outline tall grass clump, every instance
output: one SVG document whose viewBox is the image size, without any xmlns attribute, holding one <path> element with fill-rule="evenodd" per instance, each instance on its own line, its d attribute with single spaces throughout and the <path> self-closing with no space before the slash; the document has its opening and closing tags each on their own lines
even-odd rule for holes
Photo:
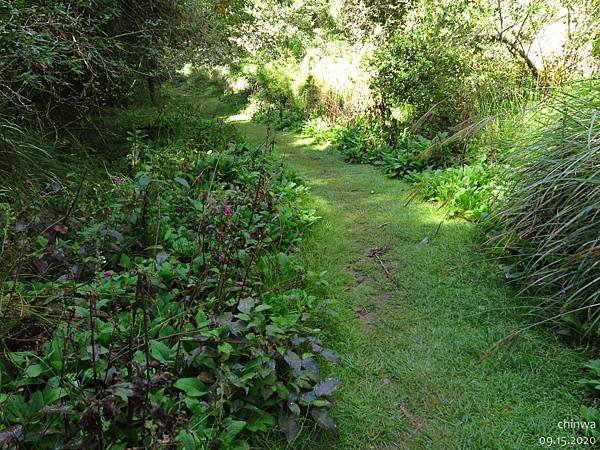
<svg viewBox="0 0 600 450">
<path fill-rule="evenodd" d="M 600 203 L 600 85 L 597 80 L 589 80 L 572 85 L 558 94 L 546 106 L 531 114 L 537 125 L 523 136 L 523 145 L 513 142 L 510 164 L 515 168 L 507 198 L 496 217 L 500 232 L 497 242 L 502 250 L 515 257 L 515 263 L 507 272 L 507 276 L 521 283 L 526 291 L 544 299 L 543 304 L 551 314 L 566 315 L 575 319 L 589 333 L 600 329 L 596 326 L 600 318 Z"/>
</svg>

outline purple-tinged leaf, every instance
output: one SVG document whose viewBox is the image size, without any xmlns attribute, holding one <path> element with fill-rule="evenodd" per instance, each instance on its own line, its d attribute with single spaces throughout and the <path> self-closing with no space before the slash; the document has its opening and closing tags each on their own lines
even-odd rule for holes
<svg viewBox="0 0 600 450">
<path fill-rule="evenodd" d="M 20 425 L 15 425 L 0 431 L 0 446 L 2 446 L 12 442 L 20 440 L 23 436 L 23 427 Z"/>
<path fill-rule="evenodd" d="M 58 249 L 54 251 L 52 255 L 57 261 L 64 263 L 66 262 L 66 258 L 63 250 L 62 249 Z"/>
<path fill-rule="evenodd" d="M 298 346 L 303 343 L 306 342 L 306 338 L 297 336 L 293 336 L 295 337 L 292 340 L 292 345 L 297 346 Z"/>
<path fill-rule="evenodd" d="M 98 344 L 93 345 L 95 346 L 88 345 L 90 346 L 87 346 L 87 351 L 90 356 L 91 360 L 95 362 L 99 360 L 101 356 L 102 347 Z"/>
<path fill-rule="evenodd" d="M 119 397 L 125 401 L 130 397 L 134 397 L 134 385 L 129 382 L 123 382 L 116 384 L 109 387 L 107 389 L 108 392 Z"/>
<path fill-rule="evenodd" d="M 124 240 L 124 236 L 119 231 L 112 229 L 111 228 L 108 232 L 108 235 L 114 238 L 118 241 L 122 241 Z"/>
<path fill-rule="evenodd" d="M 284 434 L 288 443 L 291 444 L 295 440 L 299 433 L 300 429 L 299 425 L 295 417 L 290 414 L 283 421 L 281 428 L 281 430 Z"/>
<path fill-rule="evenodd" d="M 321 351 L 321 355 L 326 359 L 337 364 L 341 364 L 341 360 L 340 356 L 335 353 L 330 349 L 326 348 Z"/>
<path fill-rule="evenodd" d="M 106 371 L 102 377 L 105 383 L 107 384 L 111 384 L 118 373 L 115 367 L 114 366 L 110 366 Z"/>
<path fill-rule="evenodd" d="M 33 262 L 33 264 L 37 270 L 41 275 L 43 275 L 48 271 L 49 265 L 47 261 L 43 259 L 38 259 Z"/>
<path fill-rule="evenodd" d="M 12 279 L 17 279 L 21 276 L 22 272 L 22 266 L 20 265 L 18 265 L 12 270 L 11 275 L 14 278 Z"/>
<path fill-rule="evenodd" d="M 314 389 L 310 391 L 306 392 L 301 395 L 300 399 L 303 403 L 311 405 L 317 398 L 315 394 Z"/>
<path fill-rule="evenodd" d="M 239 311 L 245 314 L 249 314 L 254 306 L 255 305 L 255 301 L 252 297 L 248 297 L 239 301 L 238 307 L 237 307 Z"/>
<path fill-rule="evenodd" d="M 235 320 L 237 321 L 233 321 L 229 322 L 228 327 L 231 332 L 234 336 L 238 336 L 245 330 L 246 326 L 244 322 L 240 320 Z"/>
<path fill-rule="evenodd" d="M 43 408 L 40 412 L 43 413 L 57 413 L 65 415 L 67 415 L 75 413 L 75 411 L 72 406 L 64 405 L 48 405 Z"/>
<path fill-rule="evenodd" d="M 169 254 L 165 252 L 161 252 L 156 255 L 156 261 L 158 265 L 162 264 L 164 262 L 168 259 L 169 255 Z"/>
<path fill-rule="evenodd" d="M 81 268 L 77 265 L 73 265 L 69 267 L 69 271 L 73 279 L 74 278 L 78 278 L 81 273 Z"/>
<path fill-rule="evenodd" d="M 227 311 L 219 316 L 216 321 L 219 326 L 223 326 L 227 328 L 230 328 L 233 320 L 233 314 L 229 311 Z"/>
<path fill-rule="evenodd" d="M 318 408 L 311 408 L 311 415 L 320 426 L 326 429 L 331 430 L 336 430 L 336 425 L 333 419 L 329 417 L 328 413 L 326 409 Z"/>
<path fill-rule="evenodd" d="M 341 380 L 330 378 L 320 382 L 314 387 L 313 391 L 315 395 L 319 397 L 332 395 L 341 385 Z"/>
<path fill-rule="evenodd" d="M 284 356 L 284 359 L 293 370 L 293 376 L 299 376 L 301 373 L 302 362 L 298 355 L 292 351 L 291 350 L 287 350 Z"/>
<path fill-rule="evenodd" d="M 306 370 L 313 375 L 318 376 L 320 375 L 320 371 L 318 366 L 315 360 L 312 358 L 308 356 L 304 356 L 302 360 L 302 367 Z"/>
<path fill-rule="evenodd" d="M 156 387 L 163 386 L 170 383 L 173 377 L 174 376 L 170 374 L 158 373 L 151 378 L 150 383 L 150 387 Z"/>
<path fill-rule="evenodd" d="M 121 411 L 121 407 L 123 406 L 124 402 L 115 396 L 114 396 L 104 398 L 102 403 L 104 416 L 110 420 L 114 420 L 117 416 L 118 417 Z"/>
</svg>

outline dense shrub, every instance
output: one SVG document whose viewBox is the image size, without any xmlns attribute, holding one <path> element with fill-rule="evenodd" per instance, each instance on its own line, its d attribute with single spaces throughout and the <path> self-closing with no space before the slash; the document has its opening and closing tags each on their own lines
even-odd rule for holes
<svg viewBox="0 0 600 450">
<path fill-rule="evenodd" d="M 382 106 L 386 111 L 387 118 L 395 120 L 402 126 L 409 126 L 425 116 L 421 127 L 429 133 L 444 131 L 462 122 L 476 120 L 480 114 L 479 107 L 492 99 L 497 102 L 501 96 L 510 95 L 527 79 L 506 49 L 490 41 L 485 27 L 493 15 L 481 2 L 451 2 L 438 1 L 422 3 L 413 9 L 405 24 L 394 32 L 389 42 L 376 56 L 374 63 L 377 73 L 373 81 L 374 90 L 381 96 Z"/>
<path fill-rule="evenodd" d="M 305 42 L 304 52 L 301 57 L 289 55 L 280 57 L 266 64 L 261 62 L 257 66 L 249 64 L 241 69 L 245 77 L 250 80 L 254 88 L 253 98 L 259 102 L 260 114 L 269 109 L 280 112 L 279 118 L 271 111 L 276 125 L 280 122 L 287 124 L 283 126 L 289 128 L 292 121 L 301 126 L 304 122 L 317 118 L 321 118 L 331 124 L 352 122 L 365 113 L 372 105 L 373 101 L 369 85 L 370 73 L 366 66 L 366 61 L 373 51 L 372 46 L 351 45 L 347 42 L 336 40 L 330 42 L 315 39 Z M 258 54 L 254 59 L 261 61 L 267 57 Z"/>
<path fill-rule="evenodd" d="M 355 123 L 335 129 L 328 137 L 332 143 L 333 147 L 341 151 L 347 161 L 355 163 L 366 163 L 381 167 L 386 175 L 393 177 L 404 178 L 410 174 L 432 168 L 443 166 L 449 154 L 449 148 L 443 144 L 445 136 L 441 134 L 432 139 L 416 134 L 412 134 L 407 130 L 401 133 L 391 132 L 383 128 L 378 120 L 363 118 Z"/>
<path fill-rule="evenodd" d="M 332 139 L 332 143 L 334 148 L 341 151 L 347 161 L 355 163 L 370 163 L 375 161 L 375 149 L 384 142 L 383 136 L 383 132 L 378 122 L 364 118 L 354 123 L 337 129 Z"/>
<path fill-rule="evenodd" d="M 0 57 L 4 63 L 0 66 L 1 114 L 14 122 L 24 119 L 37 126 L 59 125 L 76 122 L 121 99 L 129 93 L 136 80 L 149 80 L 150 93 L 154 95 L 154 81 L 166 69 L 158 63 L 166 47 L 176 45 L 179 38 L 178 27 L 181 11 L 178 4 L 170 0 L 151 1 L 91 0 L 72 2 L 53 0 L 38 2 L 25 2 L 10 0 L 1 0 L 0 5 Z"/>
<path fill-rule="evenodd" d="M 471 220 L 481 220 L 487 218 L 498 201 L 502 198 L 504 189 L 503 176 L 503 168 L 491 164 L 481 163 L 418 173 L 411 174 L 407 179 L 416 184 L 417 193 L 427 200 L 432 200 L 443 205 L 452 217 L 461 217 Z"/>
<path fill-rule="evenodd" d="M 533 113 L 539 125 L 531 135 L 522 136 L 522 141 L 513 142 L 511 166 L 514 167 L 510 195 L 497 216 L 497 224 L 500 234 L 498 245 L 515 258 L 515 262 L 508 275 L 520 283 L 529 291 L 546 299 L 546 305 L 551 311 L 566 313 L 572 310 L 577 311 L 569 317 L 588 325 L 588 332 L 598 333 L 600 286 L 600 260 L 598 256 L 600 229 L 598 214 L 600 210 L 600 134 L 598 125 L 600 110 L 600 86 L 596 79 L 576 84 L 557 96 L 540 112 Z"/>
<path fill-rule="evenodd" d="M 312 313 L 319 307 L 317 299 L 302 289 L 306 274 L 292 254 L 303 233 L 315 220 L 314 212 L 303 205 L 305 189 L 265 148 L 247 148 L 225 122 L 187 119 L 167 136 L 150 137 L 137 134 L 130 136 L 131 154 L 108 167 L 109 181 L 85 180 L 70 190 L 58 184 L 49 186 L 44 202 L 29 204 L 27 210 L 17 210 L 7 203 L 0 204 L 0 255 L 3 260 L 0 287 L 0 340 L 3 350 L 0 362 L 0 443 L 26 448 L 54 448 L 68 446 L 111 449 L 173 447 L 192 449 L 214 446 L 221 448 L 247 448 L 252 435 L 279 427 L 290 441 L 295 438 L 307 414 L 324 427 L 335 427 L 328 415 L 328 396 L 339 387 L 339 381 L 320 377 L 318 359 L 337 361 L 338 357 L 323 345 L 311 323 Z M 166 121 L 173 124 L 182 118 L 175 116 Z"/>
<path fill-rule="evenodd" d="M 278 108 L 265 105 L 253 115 L 253 120 L 259 123 L 270 124 L 277 130 L 286 131 L 294 130 L 296 131 L 301 129 L 305 121 L 305 117 L 303 113 L 299 108 L 291 106 Z"/>
<path fill-rule="evenodd" d="M 471 220 L 480 220 L 487 217 L 503 191 L 503 171 L 501 165 L 482 163 L 467 164 L 455 167 L 445 167 L 453 162 L 451 149 L 443 143 L 448 140 L 444 134 L 440 134 L 432 140 L 419 135 L 413 135 L 406 130 L 401 133 L 391 132 L 382 128 L 379 121 L 362 119 L 354 124 L 323 132 L 307 130 L 319 139 L 326 139 L 332 142 L 333 147 L 341 151 L 348 162 L 371 164 L 381 168 L 387 176 L 405 179 L 414 184 L 416 193 L 425 199 L 438 202 L 444 206 L 451 216 L 458 216 Z M 391 139 L 393 134 L 393 144 L 388 143 Z"/>
</svg>

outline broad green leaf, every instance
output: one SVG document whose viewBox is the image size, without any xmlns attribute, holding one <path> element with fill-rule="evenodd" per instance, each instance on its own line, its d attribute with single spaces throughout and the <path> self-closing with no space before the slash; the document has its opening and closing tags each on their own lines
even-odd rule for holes
<svg viewBox="0 0 600 450">
<path fill-rule="evenodd" d="M 28 366 L 25 372 L 25 376 L 32 378 L 34 378 L 45 372 L 47 368 L 45 365 L 41 364 L 33 364 L 35 365 Z"/>
<path fill-rule="evenodd" d="M 206 394 L 207 390 L 205 384 L 196 378 L 180 378 L 175 382 L 173 386 L 183 391 L 187 395 L 191 397 L 200 397 Z"/>
<path fill-rule="evenodd" d="M 229 417 L 224 421 L 225 428 L 226 427 L 224 432 L 222 435 L 222 439 L 226 442 L 232 442 L 237 435 L 245 428 L 246 423 L 245 421 L 235 420 Z"/>
<path fill-rule="evenodd" d="M 121 253 L 120 264 L 123 268 L 127 270 L 131 269 L 131 261 L 128 255 L 124 253 L 122 255 Z"/>
<path fill-rule="evenodd" d="M 185 178 L 181 177 L 175 177 L 174 180 L 178 183 L 187 188 L 190 188 L 190 186 L 188 182 Z"/>
<path fill-rule="evenodd" d="M 174 357 L 174 351 L 166 345 L 160 341 L 154 340 L 149 341 L 150 353 L 153 358 L 159 362 L 163 364 L 167 364 L 171 362 Z"/>
</svg>

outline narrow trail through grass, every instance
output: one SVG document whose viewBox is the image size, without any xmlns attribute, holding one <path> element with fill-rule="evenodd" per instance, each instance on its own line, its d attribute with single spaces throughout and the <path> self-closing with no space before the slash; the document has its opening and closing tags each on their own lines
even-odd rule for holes
<svg viewBox="0 0 600 450">
<path fill-rule="evenodd" d="M 337 153 L 293 133 L 276 133 L 276 151 L 306 179 L 311 188 L 321 220 L 302 250 L 312 271 L 327 270 L 330 287 L 330 315 L 322 319 L 326 341 L 342 356 L 343 364 L 330 372 L 344 382 L 332 414 L 338 422 L 339 439 L 315 434 L 295 443 L 293 448 L 394 449 L 454 449 L 539 448 L 538 437 L 565 435 L 556 424 L 578 413 L 582 393 L 576 385 L 585 356 L 564 346 L 546 330 L 530 330 L 478 366 L 476 362 L 496 341 L 526 324 L 517 307 L 521 304 L 477 245 L 477 229 L 471 224 L 458 220 L 444 221 L 436 236 L 435 232 L 443 216 L 430 205 L 418 202 L 405 206 L 409 191 L 405 183 L 385 178 L 372 167 L 345 164 Z M 264 142 L 266 130 L 262 125 L 238 121 L 238 125 L 251 142 Z"/>
</svg>

